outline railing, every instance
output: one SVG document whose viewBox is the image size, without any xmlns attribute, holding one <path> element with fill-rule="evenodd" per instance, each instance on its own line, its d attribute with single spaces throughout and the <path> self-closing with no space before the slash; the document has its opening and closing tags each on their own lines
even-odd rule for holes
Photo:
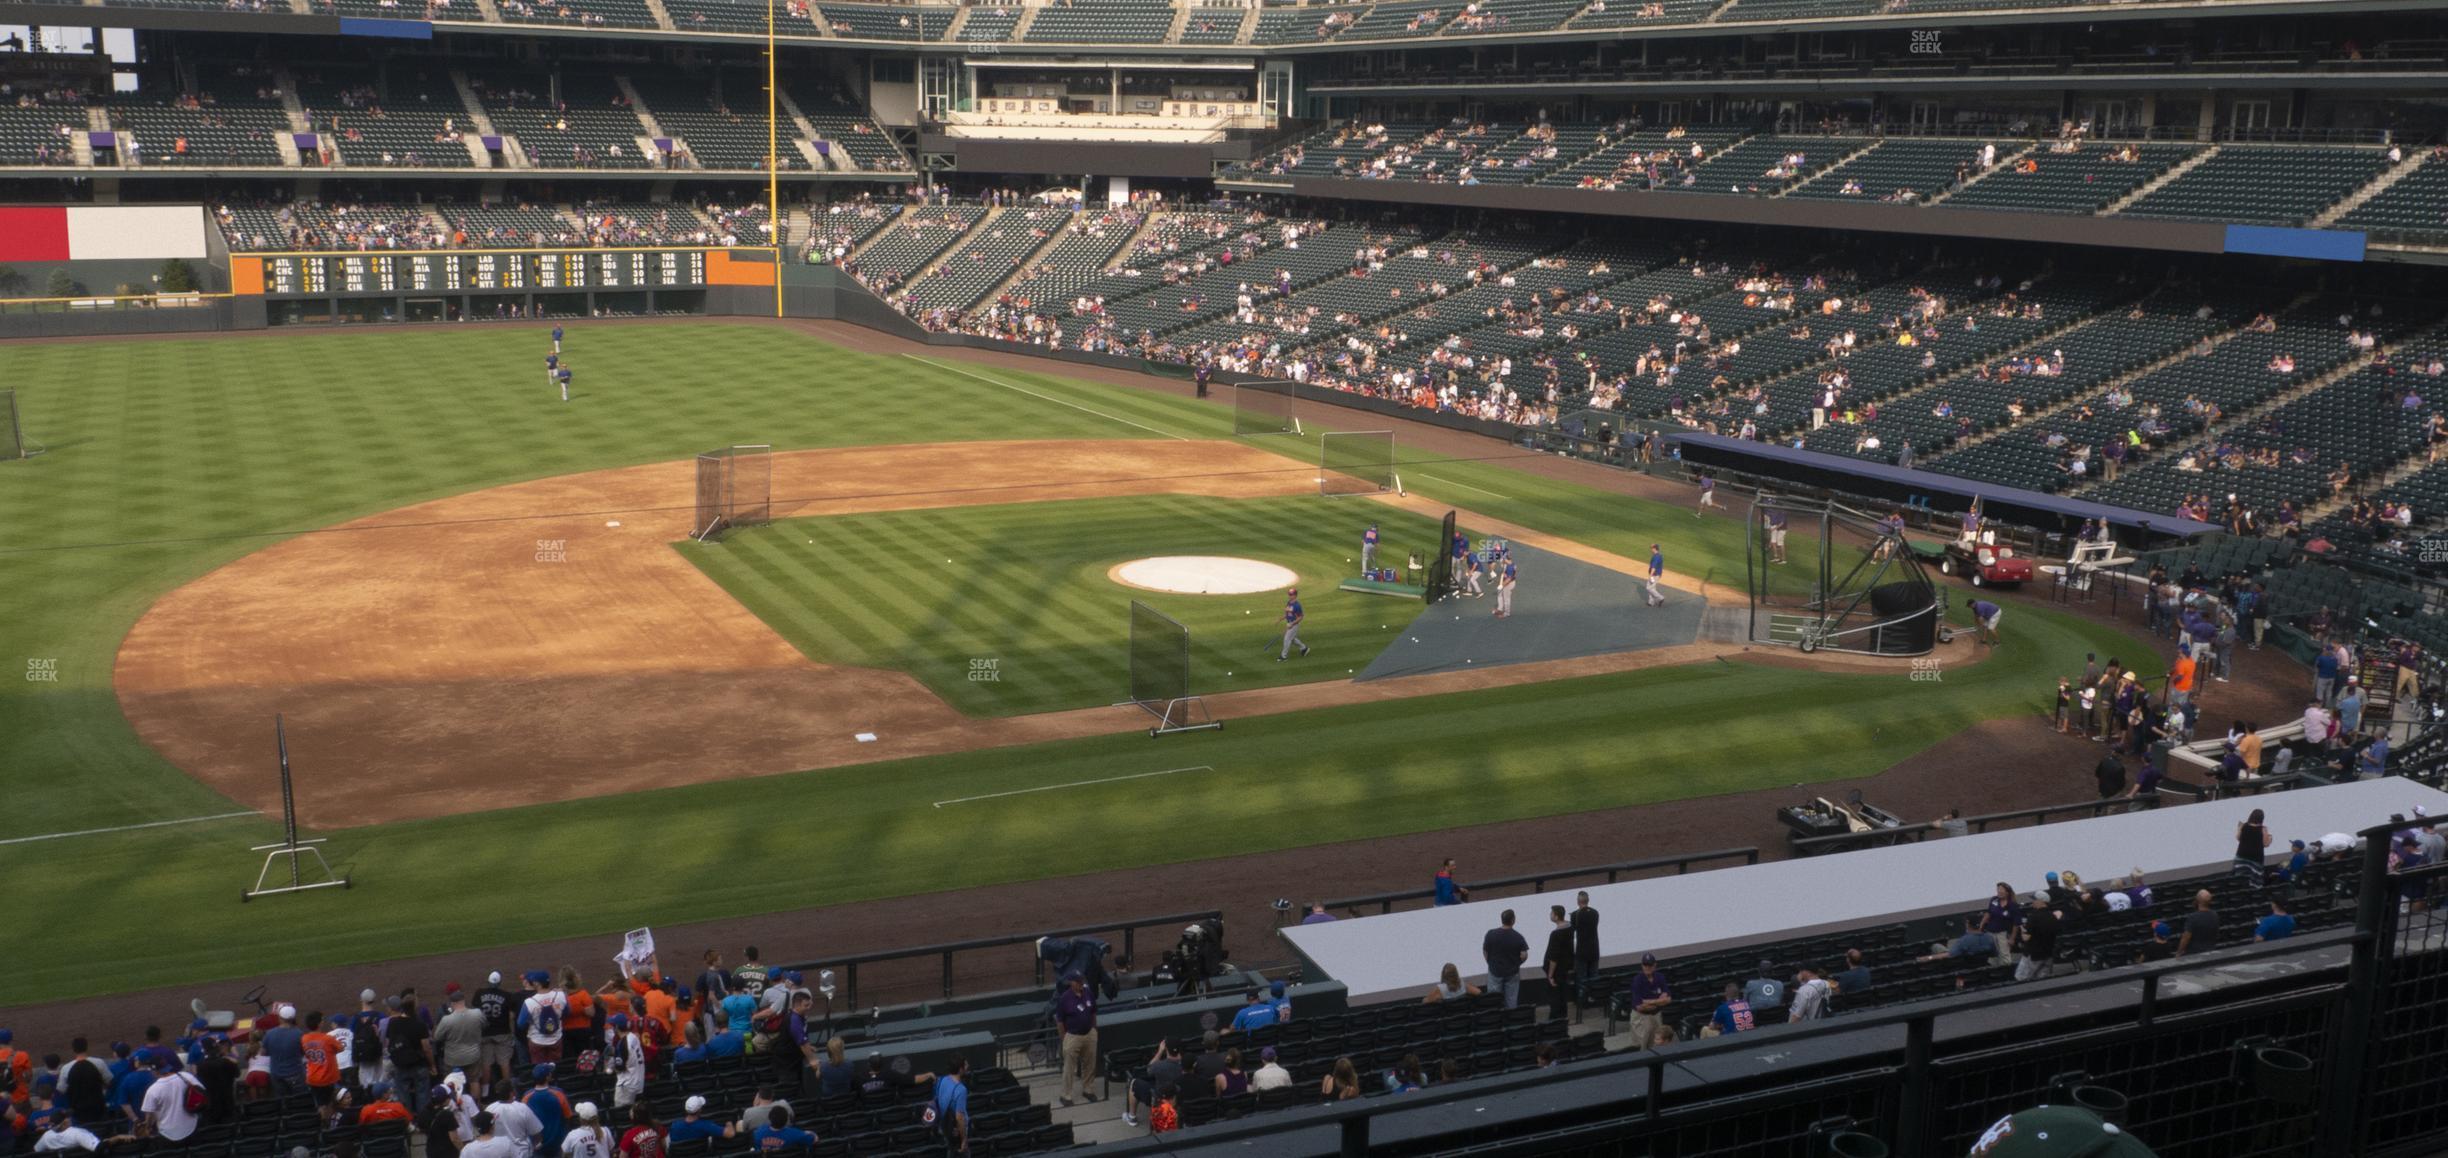
<svg viewBox="0 0 2448 1158">
<path fill-rule="evenodd" d="M 1809 855 L 1864 846 L 1922 842 L 1933 833 L 1948 834 L 1954 825 L 1962 824 L 1968 834 L 1984 834 L 1996 827 L 2019 826 L 2017 822 L 2028 821 L 2034 827 L 2050 823 L 2053 818 L 2079 820 L 2157 807 L 2153 801 L 2123 796 L 2073 804 L 2046 806 L 1881 829 L 1796 839 L 1791 843 L 1796 854 Z M 2159 790 L 2162 798 L 2215 799 L 2224 794 L 2247 794 L 2327 783 L 2295 771 L 2281 776 L 2258 777 L 2228 785 L 2214 784 L 2202 786 L 2163 780 Z"/>
<path fill-rule="evenodd" d="M 857 1010 L 862 967 L 919 961 L 932 957 L 940 960 L 942 1000 L 956 997 L 955 960 L 961 954 L 1033 944 L 1045 937 L 1072 938 L 1120 932 L 1119 959 L 1135 958 L 1137 933 L 1143 929 L 1179 929 L 1193 922 L 1223 918 L 1220 910 L 1205 910 L 1084 926 L 864 953 L 775 966 L 775 972 L 794 970 L 811 974 L 827 969 L 840 971 L 844 1007 Z M 1033 985 L 1047 985 L 1045 961 L 1037 959 L 1032 947 L 1028 974 Z"/>
<path fill-rule="evenodd" d="M 1529 884 L 1531 894 L 1545 892 L 1549 882 L 1581 877 L 1604 876 L 1607 883 L 1616 883 L 1623 874 L 1672 867 L 1679 876 L 1690 871 L 1693 865 L 1713 861 L 1738 859 L 1748 866 L 1759 863 L 1759 849 L 1753 846 L 1533 873 L 1466 883 L 1461 887 L 1473 893 Z M 1355 912 L 1374 904 L 1380 914 L 1390 913 L 1397 902 L 1433 898 L 1435 888 L 1396 891 L 1325 901 L 1326 908 Z"/>
</svg>

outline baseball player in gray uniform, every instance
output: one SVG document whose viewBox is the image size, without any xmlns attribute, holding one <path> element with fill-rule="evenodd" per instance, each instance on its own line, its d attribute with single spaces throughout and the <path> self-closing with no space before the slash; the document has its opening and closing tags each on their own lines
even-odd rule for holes
<svg viewBox="0 0 2448 1158">
<path fill-rule="evenodd" d="M 1311 649 L 1299 638 L 1299 629 L 1305 617 L 1304 608 L 1299 600 L 1297 586 L 1287 589 L 1287 601 L 1283 615 L 1284 628 L 1278 658 L 1279 662 L 1289 658 L 1292 648 L 1297 647 L 1304 658 Z"/>
</svg>

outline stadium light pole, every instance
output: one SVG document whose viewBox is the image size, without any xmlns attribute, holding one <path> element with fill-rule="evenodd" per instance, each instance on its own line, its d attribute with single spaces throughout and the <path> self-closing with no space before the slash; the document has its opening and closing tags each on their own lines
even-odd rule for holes
<svg viewBox="0 0 2448 1158">
<path fill-rule="evenodd" d="M 778 203 L 778 63 L 776 45 L 776 6 L 781 0 L 766 0 L 767 113 L 768 145 L 767 165 L 768 183 L 769 240 L 773 253 L 774 317 L 785 317 L 783 304 L 784 218 Z"/>
</svg>

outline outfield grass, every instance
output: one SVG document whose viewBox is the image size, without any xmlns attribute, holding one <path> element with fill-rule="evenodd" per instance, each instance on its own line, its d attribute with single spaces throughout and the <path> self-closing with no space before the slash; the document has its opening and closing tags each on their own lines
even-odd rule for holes
<svg viewBox="0 0 2448 1158">
<path fill-rule="evenodd" d="M 1998 658 L 1933 685 L 1716 664 L 1233 722 L 1224 732 L 1172 738 L 1159 751 L 1142 735 L 792 775 L 748 786 L 649 793 L 339 832 L 330 848 L 358 873 L 358 888 L 241 907 L 236 896 L 255 871 L 243 849 L 273 832 L 254 818 L 0 846 L 0 874 L 23 909 L 43 901 L 74 914 L 0 947 L 0 1005 L 569 936 L 1162 861 L 1218 856 L 1872 773 L 1980 719 L 2040 710 L 2053 675 L 2078 668 L 2084 651 L 2152 653 L 2122 633 L 2036 608 L 2017 612 Z M 0 678 L 0 840 L 223 813 L 233 807 L 138 744 L 110 694 L 110 657 L 138 613 L 162 592 L 288 534 L 447 493 L 581 470 L 676 458 L 739 440 L 798 447 L 981 438 L 1224 436 L 1228 410 L 1043 374 L 957 368 L 855 353 L 771 327 L 577 327 L 571 347 L 580 397 L 566 408 L 542 388 L 540 329 L 478 326 L 93 344 L 0 346 L 0 378 L 19 385 L 28 427 L 53 453 L 0 467 L 0 666 L 56 658 L 57 682 Z M 1739 574 L 1742 544 L 1732 523 L 1482 464 L 1413 462 L 1403 473 L 1411 491 L 1629 555 L 1660 539 L 1677 570 Z M 1082 787 L 938 810 L 939 799 L 1147 771 L 1154 761 L 1214 767 L 1167 781 L 1165 814 L 1197 824 L 1148 824 L 1145 786 Z M 523 888 L 541 867 L 550 904 L 470 903 Z M 1099 834 L 1049 866 L 1044 848 L 1084 830 Z M 1300 458 L 1315 442 L 1256 439 Z"/>
<path fill-rule="evenodd" d="M 907 670 L 964 713 L 994 716 L 1113 704 L 1128 688 L 1128 602 L 1138 599 L 1181 621 L 1192 633 L 1192 691 L 1205 694 L 1347 677 L 1366 667 L 1422 609 L 1418 601 L 1338 591 L 1336 584 L 1356 573 L 1357 538 L 1372 520 L 1381 527 L 1380 558 L 1400 563 L 1408 550 L 1433 551 L 1438 522 L 1372 504 L 1360 506 L 1316 496 L 1263 499 L 1162 495 L 792 519 L 732 534 L 717 544 L 680 543 L 690 559 L 807 656 L 822 663 Z M 1116 564 L 1151 555 L 1242 555 L 1293 569 L 1302 589 L 1310 656 L 1280 663 L 1282 593 L 1207 596 L 1161 593 L 1124 587 L 1106 574 Z M 979 661 L 992 661 L 991 679 L 975 679 Z"/>
</svg>

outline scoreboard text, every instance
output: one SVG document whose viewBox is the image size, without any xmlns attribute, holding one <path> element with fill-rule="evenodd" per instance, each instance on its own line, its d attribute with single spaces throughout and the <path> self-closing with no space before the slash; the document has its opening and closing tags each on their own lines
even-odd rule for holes
<svg viewBox="0 0 2448 1158">
<path fill-rule="evenodd" d="M 702 250 L 580 250 L 561 252 L 389 252 L 262 255 L 264 293 L 275 298 L 445 293 L 700 288 L 706 285 L 706 253 Z"/>
</svg>

